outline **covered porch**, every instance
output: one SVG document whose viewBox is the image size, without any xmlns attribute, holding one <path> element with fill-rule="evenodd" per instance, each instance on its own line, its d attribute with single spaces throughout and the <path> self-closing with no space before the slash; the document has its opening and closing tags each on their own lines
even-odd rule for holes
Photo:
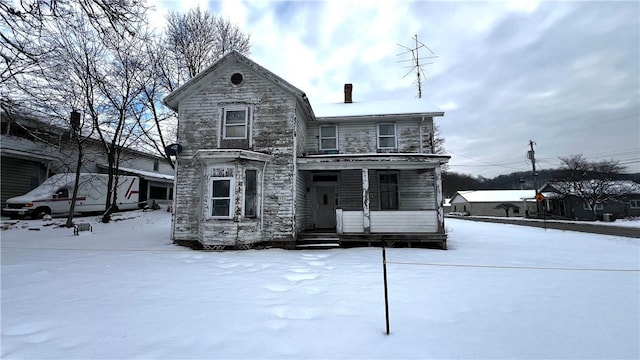
<svg viewBox="0 0 640 360">
<path fill-rule="evenodd" d="M 448 160 L 447 156 L 428 154 L 381 154 L 337 155 L 318 155 L 299 158 L 297 162 L 297 182 L 296 231 L 298 239 L 303 239 L 311 233 L 335 234 L 341 246 L 358 245 L 376 245 L 384 241 L 389 245 L 417 246 L 432 243 L 446 249 L 440 165 Z"/>
</svg>

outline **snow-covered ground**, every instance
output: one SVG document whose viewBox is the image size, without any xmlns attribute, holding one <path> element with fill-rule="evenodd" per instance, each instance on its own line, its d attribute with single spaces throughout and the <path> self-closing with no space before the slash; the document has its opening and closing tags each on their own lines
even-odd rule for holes
<svg viewBox="0 0 640 360">
<path fill-rule="evenodd" d="M 640 247 L 637 239 L 448 219 L 450 251 L 423 249 L 387 249 L 391 335 L 386 336 L 381 250 L 377 248 L 289 251 L 277 249 L 217 252 L 199 252 L 170 244 L 168 212 L 159 211 L 119 213 L 122 220 L 103 225 L 92 218 L 93 232 L 74 237 L 71 229 L 43 226 L 43 221 L 23 221 L 2 233 L 1 358 L 87 359 L 92 358 L 269 358 L 288 359 L 311 358 L 396 358 L 548 358 L 640 358 Z"/>
<path fill-rule="evenodd" d="M 521 217 L 512 216 L 507 218 L 503 216 L 504 217 L 490 216 L 464 216 L 468 218 L 489 219 L 493 219 L 515 221 L 521 221 L 542 222 L 567 223 L 571 223 L 587 225 L 606 226 L 614 226 L 623 227 L 638 228 L 640 231 L 640 218 L 637 217 L 633 218 L 632 217 L 628 218 L 617 219 L 614 221 L 580 221 L 548 219 L 535 219 L 531 218 Z"/>
</svg>

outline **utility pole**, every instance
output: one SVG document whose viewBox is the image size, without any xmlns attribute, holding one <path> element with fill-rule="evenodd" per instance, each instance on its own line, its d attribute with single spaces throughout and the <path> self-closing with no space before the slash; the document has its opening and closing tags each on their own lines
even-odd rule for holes
<svg viewBox="0 0 640 360">
<path fill-rule="evenodd" d="M 535 154 L 534 147 L 535 143 L 531 140 L 529 140 L 530 149 L 531 149 L 528 153 L 528 157 L 531 161 L 532 165 L 532 170 L 533 180 L 534 192 L 535 192 L 534 196 L 536 199 L 536 214 L 538 217 L 540 213 L 540 209 L 539 202 L 537 199 L 538 192 L 537 179 L 536 167 L 535 158 Z"/>
</svg>

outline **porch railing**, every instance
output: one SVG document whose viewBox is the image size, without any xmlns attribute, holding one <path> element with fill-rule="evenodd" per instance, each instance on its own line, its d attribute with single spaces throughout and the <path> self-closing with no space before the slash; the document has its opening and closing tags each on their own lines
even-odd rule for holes
<svg viewBox="0 0 640 360">
<path fill-rule="evenodd" d="M 371 211 L 369 215 L 370 233 L 434 233 L 438 231 L 438 219 L 436 210 L 422 210 L 418 211 Z M 363 211 L 345 211 L 341 209 L 336 209 L 336 226 L 338 234 L 360 234 L 365 233 L 365 216 Z"/>
</svg>

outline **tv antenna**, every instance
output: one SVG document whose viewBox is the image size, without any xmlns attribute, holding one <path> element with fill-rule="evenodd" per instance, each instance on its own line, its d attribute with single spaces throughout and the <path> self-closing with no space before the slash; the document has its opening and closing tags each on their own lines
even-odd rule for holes
<svg viewBox="0 0 640 360">
<path fill-rule="evenodd" d="M 397 61 L 401 63 L 411 62 L 411 65 L 404 66 L 411 69 L 402 77 L 404 78 L 415 71 L 417 77 L 416 82 L 418 90 L 418 98 L 422 98 L 422 77 L 426 78 L 425 74 L 424 65 L 433 64 L 433 62 L 421 62 L 422 60 L 433 59 L 438 57 L 428 46 L 418 40 L 418 36 L 414 35 L 413 39 L 415 44 L 413 48 L 408 47 L 397 43 L 397 45 L 408 50 L 396 55 L 401 56 L 410 53 L 413 58 Z M 419 51 L 422 47 L 427 50 L 431 55 L 420 58 Z"/>
</svg>

